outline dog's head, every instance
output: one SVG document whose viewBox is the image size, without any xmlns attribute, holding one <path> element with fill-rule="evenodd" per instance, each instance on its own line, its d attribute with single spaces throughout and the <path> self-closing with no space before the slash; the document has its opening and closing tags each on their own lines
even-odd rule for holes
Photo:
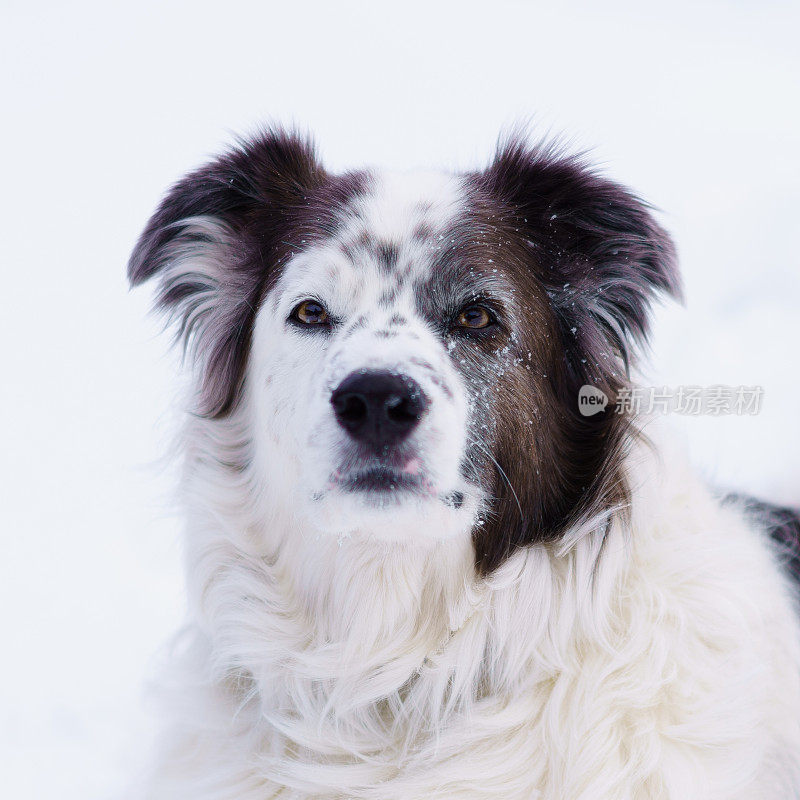
<svg viewBox="0 0 800 800">
<path fill-rule="evenodd" d="M 318 531 L 396 539 L 473 536 L 478 568 L 490 571 L 517 546 L 556 537 L 587 515 L 624 504 L 626 488 L 620 458 L 627 436 L 626 421 L 610 407 L 625 382 L 630 350 L 647 336 L 649 307 L 656 293 L 678 293 L 673 246 L 637 197 L 592 172 L 577 158 L 512 140 L 502 145 L 488 169 L 477 173 L 396 175 L 367 172 L 330 175 L 302 137 L 267 131 L 181 180 L 168 194 L 146 228 L 131 258 L 129 273 L 133 285 L 155 276 L 161 283 L 157 302 L 176 319 L 180 337 L 191 347 L 197 366 L 196 411 L 212 425 L 243 415 L 248 433 L 250 466 L 270 488 L 271 501 L 289 505 Z M 587 417 L 579 413 L 578 394 L 589 383 L 612 400 L 607 410 Z"/>
</svg>

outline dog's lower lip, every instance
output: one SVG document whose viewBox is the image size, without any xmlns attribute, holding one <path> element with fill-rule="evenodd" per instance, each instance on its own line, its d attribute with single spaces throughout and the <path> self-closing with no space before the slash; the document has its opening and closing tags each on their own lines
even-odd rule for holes
<svg viewBox="0 0 800 800">
<path fill-rule="evenodd" d="M 417 476 L 401 472 L 385 467 L 378 466 L 355 472 L 342 476 L 337 476 L 336 483 L 347 491 L 407 491 L 419 488 L 420 482 Z"/>
</svg>

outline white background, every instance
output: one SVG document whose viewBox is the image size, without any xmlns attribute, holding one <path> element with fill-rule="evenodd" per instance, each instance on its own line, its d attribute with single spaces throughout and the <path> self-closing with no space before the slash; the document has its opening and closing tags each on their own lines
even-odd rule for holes
<svg viewBox="0 0 800 800">
<path fill-rule="evenodd" d="M 651 380 L 671 384 L 762 384 L 765 405 L 759 417 L 675 420 L 700 466 L 713 481 L 800 503 L 798 399 L 800 274 L 796 221 L 800 206 L 800 6 L 792 2 L 671 2 L 663 15 L 642 11 L 642 4 L 448 3 L 167 3 L 39 4 L 3 1 L 0 13 L 0 176 L 2 374 L 0 476 L 0 790 L 5 798 L 89 798 L 114 797 L 138 762 L 150 723 L 143 710 L 144 678 L 154 653 L 182 618 L 179 519 L 170 511 L 171 467 L 156 462 L 166 452 L 173 423 L 176 362 L 148 311 L 149 290 L 128 293 L 123 270 L 134 240 L 167 185 L 232 139 L 263 121 L 294 123 L 315 133 L 326 161 L 334 170 L 358 165 L 472 167 L 486 163 L 500 128 L 533 116 L 535 130 L 563 132 L 614 175 L 660 207 L 680 247 L 688 304 L 659 312 Z"/>
</svg>

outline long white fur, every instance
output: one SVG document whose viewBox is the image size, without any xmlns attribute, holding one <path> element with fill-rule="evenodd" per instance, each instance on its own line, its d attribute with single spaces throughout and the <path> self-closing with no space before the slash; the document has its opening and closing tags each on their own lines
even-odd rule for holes
<svg viewBox="0 0 800 800">
<path fill-rule="evenodd" d="M 614 519 L 604 541 L 598 533 L 605 520 L 587 522 L 560 542 L 521 549 L 485 580 L 475 577 L 469 532 L 485 501 L 477 487 L 461 486 L 468 498 L 461 510 L 446 507 L 437 497 L 405 507 L 369 508 L 331 493 L 323 516 L 310 513 L 312 492 L 322 491 L 337 433 L 322 391 L 361 360 L 410 369 L 404 354 L 423 351 L 459 391 L 451 403 L 433 387 L 431 420 L 419 435 L 433 480 L 444 493 L 457 481 L 450 450 L 460 454 L 469 403 L 441 345 L 415 321 L 417 338 L 383 351 L 369 336 L 380 320 L 340 349 L 282 332 L 288 308 L 332 263 L 329 252 L 299 255 L 259 311 L 242 403 L 229 418 L 213 421 L 191 416 L 183 433 L 189 621 L 175 649 L 172 677 L 164 680 L 166 727 L 158 763 L 144 794 L 150 799 L 257 800 L 287 798 L 620 800 L 638 798 L 776 800 L 800 796 L 800 633 L 793 592 L 766 537 L 732 508 L 721 508 L 662 433 L 647 425 L 649 439 L 632 447 L 625 466 L 633 490 L 630 520 Z M 426 177 L 420 192 L 377 190 L 366 218 L 412 221 L 411 202 L 438 196 L 442 222 L 457 203 L 457 189 Z M 377 277 L 356 279 L 343 263 L 328 278 L 336 312 L 349 316 L 373 307 Z M 173 268 L 201 270 L 214 259 L 206 252 Z M 397 306 L 411 317 L 410 297 L 400 296 Z"/>
</svg>

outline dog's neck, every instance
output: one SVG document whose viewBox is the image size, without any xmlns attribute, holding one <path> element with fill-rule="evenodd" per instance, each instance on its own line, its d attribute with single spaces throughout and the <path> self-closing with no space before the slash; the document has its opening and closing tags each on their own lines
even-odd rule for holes
<svg viewBox="0 0 800 800">
<path fill-rule="evenodd" d="M 339 540 L 304 529 L 288 504 L 273 498 L 271 514 L 254 517 L 253 481 L 246 468 L 225 465 L 219 455 L 191 462 L 186 486 L 190 494 L 189 573 L 194 625 L 208 643 L 210 678 L 228 694 L 242 720 L 248 707 L 253 730 L 279 740 L 299 765 L 331 756 L 346 760 L 372 753 L 377 762 L 404 757 L 425 741 L 437 739 L 455 714 L 474 718 L 523 691 L 521 680 L 533 686 L 558 670 L 581 636 L 581 629 L 601 631 L 608 604 L 603 592 L 615 585 L 618 557 L 601 557 L 603 537 L 590 531 L 576 532 L 573 543 L 535 546 L 519 551 L 485 579 L 476 575 L 472 545 L 468 538 L 418 544 L 380 541 L 366 536 Z M 619 538 L 609 551 L 623 556 Z"/>
<path fill-rule="evenodd" d="M 427 543 L 397 543 L 355 537 L 339 540 L 333 537 L 303 534 L 294 529 L 274 562 L 274 569 L 282 584 L 285 599 L 303 618 L 314 641 L 340 644 L 356 657 L 387 649 L 416 649 L 436 641 L 462 623 L 476 585 L 470 542 L 452 540 Z"/>
<path fill-rule="evenodd" d="M 431 655 L 441 650 L 484 600 L 486 588 L 476 574 L 471 542 L 463 540 L 399 543 L 354 536 L 342 539 L 305 530 L 288 517 L 286 527 L 266 529 L 254 522 L 238 529 L 235 522 L 226 525 L 219 510 L 197 513 L 196 508 L 189 546 L 191 591 L 198 616 L 216 630 L 213 636 L 229 643 L 223 649 L 239 647 L 233 643 L 239 631 L 243 649 L 261 638 L 272 656 L 282 648 L 288 665 L 302 662 L 306 676 L 325 681 L 334 675 L 355 680 L 377 671 L 393 676 L 386 689 L 404 684 Z M 226 620 L 223 628 L 215 620 Z"/>
</svg>

